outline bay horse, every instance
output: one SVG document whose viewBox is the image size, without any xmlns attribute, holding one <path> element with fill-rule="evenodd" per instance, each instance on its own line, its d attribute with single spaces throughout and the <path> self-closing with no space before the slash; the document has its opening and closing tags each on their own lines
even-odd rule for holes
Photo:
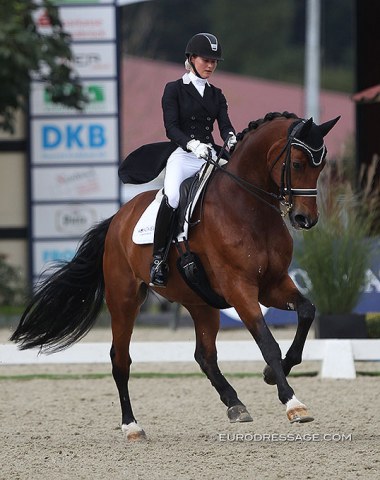
<svg viewBox="0 0 380 480">
<path fill-rule="evenodd" d="M 191 250 L 199 256 L 213 290 L 235 309 L 258 345 L 267 364 L 264 370 L 264 382 L 277 386 L 278 396 L 291 422 L 306 422 L 312 420 L 305 405 L 298 400 L 286 378 L 293 366 L 301 363 L 303 347 L 316 309 L 298 290 L 288 274 L 293 249 L 292 238 L 283 217 L 287 213 L 294 229 L 310 229 L 318 222 L 317 181 L 326 161 L 326 148 L 323 139 L 340 117 L 317 126 L 312 119 L 305 120 L 287 112 L 275 112 L 251 123 L 237 137 L 238 141 L 228 163 L 222 167 L 218 165 L 207 187 L 202 204 L 195 208 L 193 216 L 202 220 L 189 230 L 188 240 Z M 137 422 L 131 406 L 128 384 L 132 360 L 128 352 L 134 323 L 148 290 L 152 245 L 135 245 L 132 240 L 133 229 L 142 214 L 155 197 L 157 191 L 148 191 L 138 195 L 128 202 L 113 216 L 94 226 L 84 237 L 73 259 L 63 264 L 44 280 L 35 292 L 11 338 L 23 349 L 39 347 L 42 352 L 52 352 L 65 349 L 83 337 L 93 326 L 105 299 L 111 316 L 112 342 L 110 353 L 113 377 L 119 393 L 122 417 L 121 427 L 129 440 L 145 438 L 144 430 Z M 253 421 L 247 409 L 218 367 L 216 341 L 220 319 L 219 310 L 209 305 L 189 288 L 175 267 L 178 253 L 172 245 L 168 258 L 170 273 L 167 288 L 158 288 L 160 295 L 185 307 L 193 319 L 196 336 L 195 358 L 226 406 L 230 422 Z M 294 339 L 284 358 L 262 315 L 259 303 L 269 307 L 297 311 L 298 323 Z"/>
</svg>

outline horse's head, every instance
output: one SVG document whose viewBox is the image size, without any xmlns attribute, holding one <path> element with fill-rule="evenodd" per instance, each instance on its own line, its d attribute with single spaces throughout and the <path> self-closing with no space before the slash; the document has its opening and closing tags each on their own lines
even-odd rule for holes
<svg viewBox="0 0 380 480">
<path fill-rule="evenodd" d="M 280 196 L 287 209 L 291 223 L 297 229 L 310 229 L 318 222 L 318 211 L 316 199 L 317 193 L 317 180 L 325 164 L 327 150 L 323 139 L 341 117 L 338 117 L 320 125 L 314 124 L 313 119 L 292 121 L 288 129 L 286 141 L 277 142 L 270 150 L 268 156 L 268 164 L 270 168 L 272 178 L 278 186 L 280 191 Z"/>
</svg>

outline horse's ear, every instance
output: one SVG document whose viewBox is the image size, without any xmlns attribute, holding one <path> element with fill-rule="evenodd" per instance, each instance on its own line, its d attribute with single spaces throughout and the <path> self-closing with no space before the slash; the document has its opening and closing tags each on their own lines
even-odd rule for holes
<svg viewBox="0 0 380 480">
<path fill-rule="evenodd" d="M 301 139 L 305 139 L 308 135 L 312 127 L 313 123 L 313 119 L 312 117 L 305 122 L 297 135 L 297 138 Z"/>
<path fill-rule="evenodd" d="M 336 118 L 326 122 L 322 124 L 318 127 L 322 137 L 326 136 L 329 131 L 333 128 L 340 118 L 340 116 L 336 117 Z"/>
</svg>

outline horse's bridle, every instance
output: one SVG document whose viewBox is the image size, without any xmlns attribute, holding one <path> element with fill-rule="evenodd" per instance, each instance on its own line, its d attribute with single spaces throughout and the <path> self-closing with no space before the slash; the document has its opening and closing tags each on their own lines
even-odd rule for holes
<svg viewBox="0 0 380 480">
<path fill-rule="evenodd" d="M 219 164 L 220 159 L 227 146 L 228 137 L 215 161 L 211 157 L 207 160 L 221 171 L 226 174 L 244 189 L 269 206 L 277 211 L 284 217 L 289 214 L 293 206 L 292 201 L 293 196 L 299 196 L 316 197 L 318 192 L 316 188 L 304 189 L 296 189 L 291 187 L 291 148 L 294 146 L 304 151 L 309 157 L 313 159 L 312 151 L 319 151 L 323 148 L 323 154 L 319 163 L 312 161 L 314 166 L 318 166 L 322 161 L 325 155 L 325 147 L 324 142 L 319 149 L 315 150 L 300 140 L 296 138 L 297 133 L 300 131 L 305 122 L 302 120 L 293 127 L 286 143 L 270 168 L 270 173 L 285 153 L 285 158 L 282 165 L 281 178 L 281 182 L 278 195 L 272 192 L 267 191 L 222 168 Z M 278 208 L 266 200 L 260 195 L 267 195 L 279 201 L 283 208 Z"/>
<path fill-rule="evenodd" d="M 285 158 L 282 165 L 280 190 L 279 199 L 282 204 L 286 206 L 287 213 L 292 209 L 292 200 L 293 196 L 297 196 L 316 197 L 318 192 L 316 188 L 300 189 L 291 188 L 291 149 L 293 146 L 304 151 L 308 155 L 312 162 L 312 165 L 317 167 L 321 164 L 324 157 L 326 149 L 323 142 L 322 145 L 319 149 L 313 149 L 305 143 L 300 140 L 296 136 L 303 126 L 306 121 L 302 120 L 293 127 L 293 128 L 284 147 L 273 163 L 270 169 L 270 173 L 283 155 L 285 152 Z M 313 152 L 319 151 L 324 149 L 319 162 L 315 162 L 314 159 Z"/>
</svg>

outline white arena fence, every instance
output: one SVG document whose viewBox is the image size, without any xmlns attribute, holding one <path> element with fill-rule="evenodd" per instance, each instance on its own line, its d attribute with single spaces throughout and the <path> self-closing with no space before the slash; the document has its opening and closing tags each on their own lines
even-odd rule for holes
<svg viewBox="0 0 380 480">
<path fill-rule="evenodd" d="M 336 339 L 316 340 L 312 339 L 306 342 L 303 357 L 304 361 L 321 361 L 320 378 L 343 379 L 351 379 L 356 378 L 355 361 L 380 361 L 380 339 L 350 339 L 346 340 Z M 0 344 L 0 365 L 47 364 L 84 364 L 109 363 L 110 343 L 91 343 L 81 342 L 63 351 L 48 355 L 40 354 L 37 349 L 20 351 L 15 344 Z M 194 343 L 186 341 L 180 342 L 172 342 L 132 342 L 130 352 L 134 363 L 145 362 L 157 363 L 166 362 L 194 362 Z M 218 360 L 222 362 L 263 361 L 262 355 L 256 344 L 252 341 L 221 341 L 217 343 L 218 353 Z M 291 344 L 291 340 L 283 340 L 278 342 L 284 355 Z"/>
</svg>

